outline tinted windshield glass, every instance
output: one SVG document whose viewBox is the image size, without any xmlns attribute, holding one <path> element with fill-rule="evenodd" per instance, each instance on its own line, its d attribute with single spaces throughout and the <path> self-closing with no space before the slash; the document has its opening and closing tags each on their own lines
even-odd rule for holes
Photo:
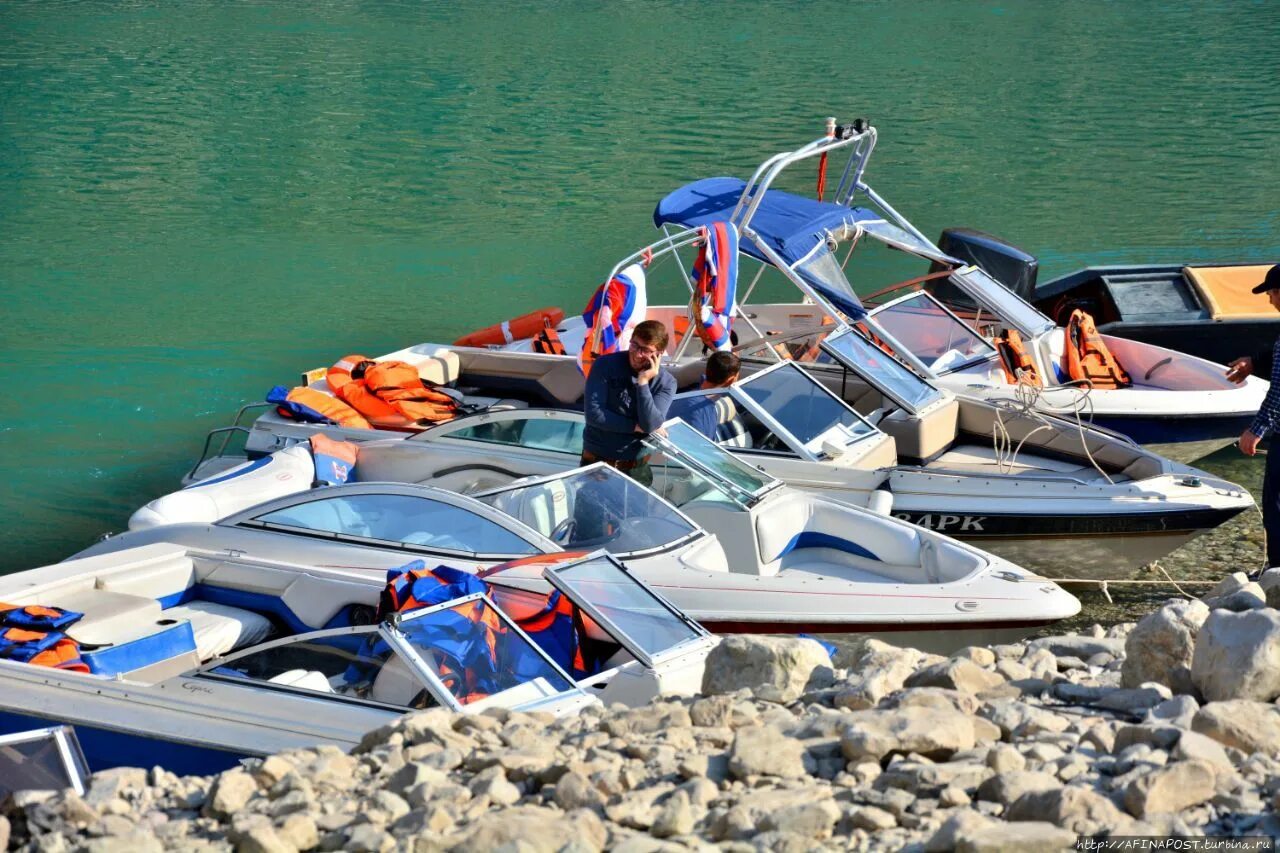
<svg viewBox="0 0 1280 853">
<path fill-rule="evenodd" d="M 835 354 L 837 358 L 902 404 L 914 411 L 918 411 L 941 396 L 941 392 L 926 382 L 897 360 L 853 331 L 847 331 L 826 337 L 822 346 Z"/>
<path fill-rule="evenodd" d="M 540 552 L 534 546 L 496 523 L 464 509 L 424 497 L 388 494 L 334 495 L 256 516 L 254 521 L 305 529 L 470 553 L 528 555 Z"/>
<path fill-rule="evenodd" d="M 886 329 L 894 339 L 937 373 L 945 373 L 994 354 L 995 350 L 990 344 L 944 309 L 928 294 L 922 292 L 874 312 L 876 322 Z"/>
<path fill-rule="evenodd" d="M 478 498 L 547 536 L 567 550 L 588 550 L 602 547 L 613 554 L 625 554 L 663 546 L 695 532 L 695 528 L 668 505 L 626 475 L 604 465 L 542 482 L 520 485 L 482 495 Z"/>
<path fill-rule="evenodd" d="M 1033 335 L 1053 327 L 1051 320 L 978 267 L 972 267 L 952 273 L 951 280 L 991 310 L 1007 324 L 1015 327 L 1025 336 Z"/>
<path fill-rule="evenodd" d="M 575 599 L 588 605 L 619 629 L 635 649 L 650 657 L 678 644 L 697 638 L 699 634 L 624 570 L 606 559 L 596 559 L 553 570 L 555 575 L 571 590 Z"/>
<path fill-rule="evenodd" d="M 696 464 L 702 466 L 713 476 L 732 487 L 751 495 L 757 495 L 776 483 L 776 479 L 734 456 L 682 421 L 667 424 L 665 439 L 681 452 L 691 457 Z"/>
<path fill-rule="evenodd" d="M 789 363 L 775 370 L 758 374 L 738 383 L 737 388 L 756 403 L 773 419 L 804 445 L 816 451 L 815 442 L 832 441 L 843 445 L 854 439 L 874 433 L 875 429 L 845 404 L 829 393 L 799 367 Z"/>
<path fill-rule="evenodd" d="M 401 622 L 398 629 L 456 699 L 464 705 L 510 691 L 507 700 L 524 701 L 517 693 L 527 693 L 530 700 L 553 693 L 572 689 L 573 685 L 512 628 L 500 612 L 483 598 L 468 603 L 409 618 Z"/>
</svg>

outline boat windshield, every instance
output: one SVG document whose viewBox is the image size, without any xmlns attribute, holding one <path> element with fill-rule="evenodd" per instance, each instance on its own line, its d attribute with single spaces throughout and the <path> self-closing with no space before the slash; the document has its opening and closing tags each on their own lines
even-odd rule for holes
<svg viewBox="0 0 1280 853">
<path fill-rule="evenodd" d="M 635 657 L 651 667 L 656 656 L 674 647 L 706 635 L 696 625 L 683 617 L 649 588 L 612 559 L 604 555 L 563 566 L 550 567 L 545 573 L 548 580 L 572 600 L 621 643 Z"/>
<path fill-rule="evenodd" d="M 787 362 L 739 381 L 730 392 L 763 421 L 775 427 L 774 431 L 789 434 L 795 442 L 817 456 L 828 455 L 824 446 L 834 445 L 842 448 L 877 432 L 876 428 L 845 403 L 828 391 L 796 364 Z"/>
<path fill-rule="evenodd" d="M 552 662 L 514 627 L 503 612 L 483 596 L 459 604 L 407 614 L 399 623 L 387 629 L 401 634 L 421 660 L 460 704 L 464 705 L 502 695 L 506 701 L 530 699 L 574 689 L 574 685 Z"/>
<path fill-rule="evenodd" d="M 730 501 L 748 508 L 782 482 L 740 460 L 681 420 L 674 419 L 664 424 L 665 435 L 655 434 L 646 439 L 646 444 L 654 450 L 651 464 L 664 466 L 664 483 L 659 484 L 655 476 L 655 489 L 661 488 L 664 496 L 679 507 L 693 499 Z M 683 489 L 676 489 L 673 482 L 678 479 L 685 480 Z"/>
<path fill-rule="evenodd" d="M 839 362 L 867 380 L 898 403 L 915 414 L 942 397 L 942 393 L 896 359 L 873 344 L 856 331 L 847 329 L 828 335 L 822 342 L 820 346 Z"/>
<path fill-rule="evenodd" d="M 995 354 L 994 347 L 971 329 L 929 294 L 921 291 L 892 302 L 872 312 L 877 323 L 933 371 L 938 374 L 948 373 L 989 358 Z"/>
<path fill-rule="evenodd" d="M 664 546 L 695 534 L 699 530 L 672 506 L 626 475 L 600 463 L 556 476 L 517 481 L 511 485 L 474 496 L 548 537 L 567 550 L 591 550 L 602 548 L 613 554 L 628 554 Z"/>
<path fill-rule="evenodd" d="M 796 274 L 818 289 L 819 293 L 841 311 L 854 320 L 860 319 L 866 312 L 834 254 L 826 243 L 820 243 L 817 249 L 795 264 L 793 268 Z"/>
<path fill-rule="evenodd" d="M 984 305 L 1006 324 L 1015 327 L 1024 337 L 1032 337 L 1054 327 L 1053 322 L 1033 306 L 994 279 L 979 267 L 971 266 L 953 272 L 949 279 L 980 303 Z"/>
</svg>

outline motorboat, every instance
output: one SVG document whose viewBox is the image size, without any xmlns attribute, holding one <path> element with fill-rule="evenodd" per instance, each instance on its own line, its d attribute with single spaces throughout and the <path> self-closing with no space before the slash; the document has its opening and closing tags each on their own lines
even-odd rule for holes
<svg viewBox="0 0 1280 853">
<path fill-rule="evenodd" d="M 1236 358 L 1270 350 L 1280 333 L 1280 316 L 1270 304 L 1267 295 L 1251 293 L 1277 261 L 1266 263 L 1251 262 L 1105 265 L 1091 266 L 1045 281 L 1038 281 L 1038 259 L 998 237 L 971 229 L 953 228 L 944 231 L 937 244 L 944 252 L 980 267 L 1005 286 L 1062 326 L 1072 311 L 1080 307 L 1094 316 L 1099 333 L 1194 355 L 1215 363 L 1229 363 Z"/>
<path fill-rule="evenodd" d="M 742 234 L 741 255 L 784 272 L 812 301 L 834 308 L 850 322 L 861 324 L 917 372 L 956 393 L 1001 403 L 1020 401 L 1048 414 L 1079 412 L 1096 425 L 1115 430 L 1170 458 L 1188 463 L 1233 442 L 1249 424 L 1266 393 L 1267 383 L 1253 376 L 1238 386 L 1227 380 L 1225 366 L 1137 340 L 1100 334 L 1100 343 L 1124 376 L 1109 384 L 1070 375 L 1069 339 L 1079 340 L 982 268 L 937 247 L 865 181 L 865 172 L 877 138 L 875 128 L 862 120 L 836 131 L 794 151 L 779 153 L 762 164 L 748 181 L 725 177 L 699 180 L 675 190 L 658 203 L 653 220 L 662 228 L 687 228 L 727 220 Z M 849 156 L 829 202 L 773 187 L 783 171 L 799 162 L 819 158 L 823 175 L 827 158 L 843 149 Z M 1020 337 L 1035 374 L 1006 369 L 993 342 L 1013 331 Z M 787 307 L 751 305 L 741 319 L 755 312 L 772 331 L 795 329 L 779 322 L 788 316 Z M 880 286 L 876 273 L 900 267 L 903 253 L 921 264 L 912 277 Z M 1135 292 L 1134 298 L 1155 307 L 1153 297 Z M 850 282 L 851 277 L 867 296 L 860 300 Z M 1115 319 L 1104 311 L 1098 323 Z M 854 204 L 863 197 L 869 206 Z"/>
<path fill-rule="evenodd" d="M 413 710 L 436 708 L 475 714 L 494 707 L 566 715 L 605 701 L 641 705 L 660 693 L 695 693 L 700 687 L 705 656 L 717 641 L 605 553 L 559 554 L 512 569 L 523 573 L 516 584 L 506 584 L 501 568 L 484 580 L 462 573 L 463 583 L 423 575 L 435 597 L 384 613 L 379 606 L 388 584 L 388 573 L 298 564 L 239 551 L 156 540 L 0 577 L 0 599 L 17 608 L 68 614 L 69 622 L 45 629 L 51 641 L 74 648 L 74 667 L 43 665 L 38 657 L 0 656 L 0 736 L 50 724 L 74 724 L 91 771 L 121 765 L 165 767 L 173 772 L 207 774 L 236 766 L 242 758 L 326 743 L 350 750 L 365 733 Z M 548 611 L 549 595 L 528 590 L 533 575 L 557 597 L 554 610 L 573 626 L 567 632 L 535 634 L 528 617 Z"/>
<path fill-rule="evenodd" d="M 299 461 L 309 452 L 307 443 L 274 452 L 266 465 L 237 477 L 236 469 L 152 502 L 134 515 L 132 537 L 207 536 L 191 519 L 204 522 L 221 510 L 207 508 L 211 498 L 221 506 L 262 487 L 286 489 L 278 473 L 298 463 L 294 496 L 276 499 L 217 523 L 219 542 L 254 553 L 293 553 L 322 506 L 352 489 L 445 495 L 441 487 L 469 494 L 453 496 L 454 503 L 475 502 L 511 527 L 528 526 L 542 550 L 604 548 L 662 595 L 713 632 L 860 633 L 939 652 L 1019 636 L 1077 612 L 1080 604 L 1061 588 L 1007 561 L 937 533 L 828 497 L 791 489 L 771 475 L 740 460 L 677 419 L 647 439 L 653 474 L 652 490 L 602 463 L 579 468 L 583 423 L 580 412 L 531 408 L 478 414 L 431 427 L 413 436 L 356 444 L 354 475 L 361 480 L 400 480 L 400 486 L 370 483 L 306 490 L 312 474 Z M 436 536 L 433 560 L 447 558 L 438 546 L 463 526 L 415 512 L 412 525 Z M 308 559 L 323 564 L 357 565 L 338 543 L 306 544 Z M 372 537 L 352 519 L 325 527 L 347 541 Z M 510 560 L 510 554 L 455 555 L 458 567 Z M 382 547 L 397 548 L 414 538 L 399 528 L 375 535 L 401 540 Z M 272 544 L 259 543 L 268 524 Z"/>
</svg>

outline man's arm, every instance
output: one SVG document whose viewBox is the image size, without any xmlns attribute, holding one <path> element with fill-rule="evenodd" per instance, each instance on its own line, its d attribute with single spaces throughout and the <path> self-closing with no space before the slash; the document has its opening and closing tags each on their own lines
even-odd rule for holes
<svg viewBox="0 0 1280 853">
<path fill-rule="evenodd" d="M 671 403 L 676 391 L 675 379 L 669 373 L 661 372 L 650 383 L 637 383 L 637 425 L 644 434 L 655 432 L 665 422 Z"/>
<path fill-rule="evenodd" d="M 1257 415 L 1247 431 L 1260 439 L 1270 432 L 1274 431 L 1280 419 L 1280 383 L 1276 374 L 1276 365 L 1277 359 L 1273 356 L 1273 364 L 1271 374 L 1271 384 Z M 1280 349 L 1280 340 L 1275 346 Z"/>
<path fill-rule="evenodd" d="M 608 383 L 606 373 L 597 362 L 587 379 L 584 395 L 584 411 L 586 423 L 590 426 L 608 432 L 633 433 L 636 425 L 626 416 L 612 411 L 608 406 Z"/>
</svg>

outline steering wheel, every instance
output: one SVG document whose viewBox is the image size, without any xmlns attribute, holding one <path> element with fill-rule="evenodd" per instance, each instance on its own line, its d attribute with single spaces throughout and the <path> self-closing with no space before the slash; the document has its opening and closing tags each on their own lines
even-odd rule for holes
<svg viewBox="0 0 1280 853">
<path fill-rule="evenodd" d="M 761 449 L 768 450 L 780 450 L 778 451 L 788 450 L 783 441 L 774 433 L 770 432 L 766 438 L 758 445 Z"/>
<path fill-rule="evenodd" d="M 567 517 L 558 524 L 550 533 L 549 537 L 552 541 L 562 544 L 573 538 L 577 530 L 577 521 L 572 517 Z"/>
</svg>

